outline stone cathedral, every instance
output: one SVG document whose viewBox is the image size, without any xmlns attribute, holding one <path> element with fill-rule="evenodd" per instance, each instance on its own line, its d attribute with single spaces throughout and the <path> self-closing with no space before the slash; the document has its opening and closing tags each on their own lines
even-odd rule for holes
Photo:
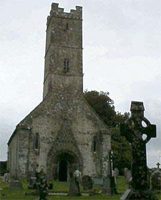
<svg viewBox="0 0 161 200">
<path fill-rule="evenodd" d="M 42 102 L 16 126 L 15 130 L 8 141 L 8 166 L 11 177 L 19 178 L 31 176 L 37 167 L 43 168 L 49 179 L 56 179 L 60 181 L 67 181 L 69 177 L 69 170 L 72 168 L 79 168 L 83 175 L 89 175 L 93 177 L 102 177 L 108 172 L 108 155 L 111 147 L 110 132 L 108 128 L 86 101 L 83 96 L 83 74 L 82 51 L 82 7 L 76 6 L 76 9 L 72 9 L 69 13 L 65 12 L 63 8 L 59 8 L 58 4 L 52 3 L 50 14 L 47 19 L 46 41 L 44 79 L 43 98 Z"/>
</svg>

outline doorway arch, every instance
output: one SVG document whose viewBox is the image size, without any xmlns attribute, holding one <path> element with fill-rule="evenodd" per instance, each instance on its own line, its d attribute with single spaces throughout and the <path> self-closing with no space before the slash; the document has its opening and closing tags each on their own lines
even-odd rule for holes
<svg viewBox="0 0 161 200">
<path fill-rule="evenodd" d="M 59 152 L 56 157 L 55 162 L 57 167 L 56 172 L 57 170 L 56 174 L 57 172 L 56 176 L 59 181 L 67 181 L 69 178 L 71 170 L 72 171 L 77 167 L 79 167 L 79 162 L 78 157 L 74 154 L 70 152 Z"/>
<path fill-rule="evenodd" d="M 61 181 L 68 181 L 70 176 L 70 173 L 74 171 L 74 169 L 78 167 L 81 171 L 82 169 L 82 160 L 74 153 L 70 151 L 57 151 L 48 161 L 48 174 L 50 174 L 50 178 Z"/>
</svg>

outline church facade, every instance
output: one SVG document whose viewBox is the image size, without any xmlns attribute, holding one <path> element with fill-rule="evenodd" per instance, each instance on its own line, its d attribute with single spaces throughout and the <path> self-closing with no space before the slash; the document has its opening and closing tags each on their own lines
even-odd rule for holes
<svg viewBox="0 0 161 200">
<path fill-rule="evenodd" d="M 43 168 L 49 179 L 53 178 L 62 181 L 67 181 L 69 176 L 69 170 L 73 168 L 79 168 L 83 175 L 89 175 L 93 177 L 100 177 L 106 175 L 108 170 L 108 165 L 104 164 L 108 162 L 109 152 L 111 148 L 111 138 L 109 129 L 88 104 L 83 96 L 83 74 L 82 51 L 82 8 L 78 6 L 73 10 L 68 13 L 64 12 L 64 8 L 59 8 L 58 4 L 52 3 L 50 14 L 47 19 L 46 41 L 45 60 L 43 99 L 41 103 L 17 125 L 15 130 L 8 142 L 8 166 L 11 177 L 19 178 L 31 176 L 37 167 Z"/>
</svg>

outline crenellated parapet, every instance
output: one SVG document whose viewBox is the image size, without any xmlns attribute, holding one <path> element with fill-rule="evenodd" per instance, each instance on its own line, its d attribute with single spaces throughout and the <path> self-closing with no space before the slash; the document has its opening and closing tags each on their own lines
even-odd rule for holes
<svg viewBox="0 0 161 200">
<path fill-rule="evenodd" d="M 58 3 L 52 3 L 51 8 L 50 14 L 47 18 L 47 24 L 48 26 L 53 16 L 55 17 L 64 18 L 74 19 L 78 20 L 82 20 L 82 7 L 78 6 L 76 6 L 76 9 L 71 9 L 70 12 L 64 12 L 64 8 L 60 8 Z"/>
</svg>

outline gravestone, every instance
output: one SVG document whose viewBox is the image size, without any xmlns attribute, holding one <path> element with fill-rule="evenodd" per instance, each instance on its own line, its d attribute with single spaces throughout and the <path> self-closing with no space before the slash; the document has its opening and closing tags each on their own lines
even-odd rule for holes
<svg viewBox="0 0 161 200">
<path fill-rule="evenodd" d="M 116 177 L 120 176 L 119 175 L 119 169 L 118 168 L 114 168 L 114 172 Z"/>
<path fill-rule="evenodd" d="M 80 194 L 77 187 L 75 182 L 75 178 L 72 176 L 70 176 L 69 190 L 68 195 L 71 196 L 79 196 Z"/>
<path fill-rule="evenodd" d="M 74 173 L 73 173 L 72 169 L 69 173 L 70 178 L 70 182 L 68 195 L 71 196 L 79 196 L 81 195 L 80 191 L 80 187 L 79 185 L 80 183 L 81 173 L 76 170 L 75 169 Z M 79 174 L 79 177 L 76 176 Z M 79 173 L 76 173 L 77 172 Z"/>
<path fill-rule="evenodd" d="M 30 177 L 29 182 L 28 190 L 29 189 L 36 189 L 36 177 Z"/>
<path fill-rule="evenodd" d="M 157 163 L 157 169 L 156 169 L 151 173 L 150 180 L 150 186 L 152 190 L 155 190 L 160 191 L 161 189 L 161 170 L 159 169 L 160 163 Z"/>
<path fill-rule="evenodd" d="M 9 187 L 12 189 L 22 189 L 22 183 L 18 180 L 10 180 Z"/>
<path fill-rule="evenodd" d="M 82 185 L 84 190 L 91 190 L 93 187 L 93 181 L 91 177 L 87 175 L 86 175 L 82 177 Z"/>
<path fill-rule="evenodd" d="M 103 163 L 104 172 L 103 177 L 103 181 L 102 192 L 106 194 L 113 195 L 113 194 L 117 194 L 117 191 L 115 179 L 114 174 L 116 174 L 112 172 L 114 172 L 113 167 L 113 151 L 109 151 L 109 155 L 108 158 L 105 159 Z"/>
<path fill-rule="evenodd" d="M 102 188 L 103 184 L 103 178 L 101 177 L 93 177 L 93 184 L 97 186 L 101 186 Z"/>
<path fill-rule="evenodd" d="M 159 162 L 156 164 L 158 169 L 160 169 L 160 163 Z"/>
<path fill-rule="evenodd" d="M 10 174 L 7 172 L 6 172 L 3 177 L 4 182 L 8 183 L 10 179 Z"/>
<path fill-rule="evenodd" d="M 114 168 L 113 172 L 112 170 L 112 175 L 114 178 L 115 183 L 117 186 L 117 177 L 119 176 L 119 172 L 118 168 Z"/>
<path fill-rule="evenodd" d="M 161 190 L 161 172 L 158 170 L 154 171 L 151 175 L 150 179 L 151 185 L 151 189 L 154 190 L 159 190 L 157 191 Z"/>
<path fill-rule="evenodd" d="M 110 151 L 109 155 L 110 157 L 110 193 L 111 195 L 116 194 L 117 194 L 116 182 L 115 177 L 116 179 L 116 174 L 113 168 L 113 151 Z"/>
<path fill-rule="evenodd" d="M 131 187 L 132 177 L 131 170 L 127 169 L 129 168 L 124 168 L 124 174 L 126 182 L 128 186 L 129 189 Z"/>
<path fill-rule="evenodd" d="M 131 117 L 123 124 L 121 124 L 120 129 L 121 135 L 126 137 L 126 138 L 130 144 L 131 142 L 132 152 L 132 188 L 125 192 L 123 196 L 122 195 L 121 200 L 135 200 L 133 199 L 141 200 L 145 199 L 152 200 L 156 199 L 156 198 L 149 188 L 147 176 L 147 171 L 146 150 L 146 144 L 151 138 L 156 137 L 156 125 L 151 124 L 144 116 L 144 107 L 143 102 L 139 102 L 133 101 L 131 104 Z"/>
<path fill-rule="evenodd" d="M 103 193 L 111 195 L 113 190 L 112 187 L 111 181 L 112 175 L 113 163 L 113 159 L 112 155 L 113 155 L 112 151 L 109 151 L 108 157 L 105 157 L 103 163 L 103 172 L 104 170 L 103 176 L 103 180 L 102 191 Z"/>
<path fill-rule="evenodd" d="M 39 171 L 41 172 L 37 172 L 36 179 L 36 186 L 39 196 L 39 200 L 47 200 L 48 192 L 48 185 L 46 175 L 44 172 L 43 168 Z"/>
</svg>

